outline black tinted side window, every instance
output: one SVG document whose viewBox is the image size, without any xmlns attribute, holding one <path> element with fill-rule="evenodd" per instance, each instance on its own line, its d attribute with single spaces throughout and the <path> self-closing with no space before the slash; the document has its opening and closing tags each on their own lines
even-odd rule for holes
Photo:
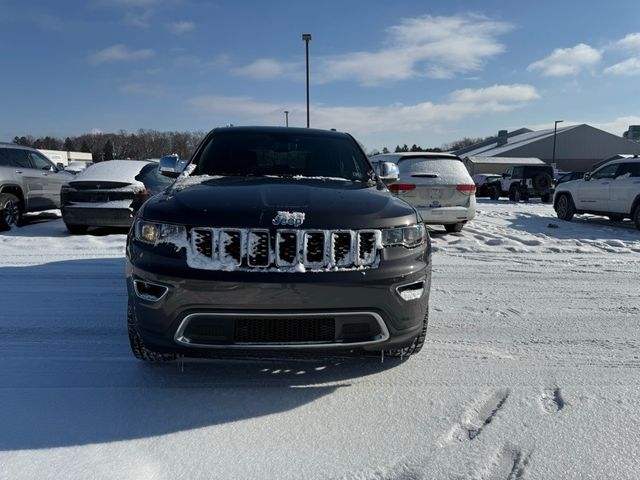
<svg viewBox="0 0 640 480">
<path fill-rule="evenodd" d="M 617 172 L 616 177 L 640 177 L 640 161 L 635 163 L 627 163 L 621 164 Z"/>
<path fill-rule="evenodd" d="M 0 149 L 0 166 L 8 166 L 20 168 L 31 168 L 29 161 L 27 157 L 27 153 L 25 150 L 12 148 L 6 148 L 4 149 Z"/>
<path fill-rule="evenodd" d="M 514 167 L 512 177 L 517 178 L 522 178 L 523 176 L 523 167 Z"/>
</svg>

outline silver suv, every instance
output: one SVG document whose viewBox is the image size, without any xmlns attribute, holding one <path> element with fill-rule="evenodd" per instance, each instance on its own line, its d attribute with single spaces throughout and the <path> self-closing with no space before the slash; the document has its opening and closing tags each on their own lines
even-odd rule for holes
<svg viewBox="0 0 640 480">
<path fill-rule="evenodd" d="M 29 212 L 60 208 L 60 192 L 62 184 L 68 182 L 73 175 L 64 171 L 63 164 L 54 165 L 50 160 L 37 150 L 29 147 L 8 143 L 0 143 L 0 230 L 4 230 L 20 224 L 24 213 Z"/>
<path fill-rule="evenodd" d="M 554 200 L 554 207 L 560 219 L 570 221 L 575 214 L 587 213 L 607 216 L 614 222 L 620 221 L 626 218 L 631 218 L 640 230 L 640 158 L 627 158 L 613 161 L 605 164 L 593 172 L 585 174 L 584 179 L 558 184 Z"/>
</svg>

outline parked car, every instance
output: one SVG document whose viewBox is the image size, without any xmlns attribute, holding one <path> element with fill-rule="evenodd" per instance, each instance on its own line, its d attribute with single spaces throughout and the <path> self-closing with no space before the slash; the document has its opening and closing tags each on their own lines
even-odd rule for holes
<svg viewBox="0 0 640 480">
<path fill-rule="evenodd" d="M 212 130 L 198 146 L 188 166 L 171 188 L 147 201 L 138 212 L 126 245 L 126 275 L 128 291 L 128 330 L 132 353 L 139 359 L 151 361 L 170 360 L 178 354 L 195 356 L 222 350 L 354 350 L 385 351 L 388 355 L 405 356 L 418 352 L 425 342 L 431 274 L 431 255 L 429 235 L 415 208 L 390 194 L 356 141 L 346 133 L 302 128 L 270 127 L 227 127 Z M 174 157 L 160 160 L 162 173 L 175 177 L 181 169 Z"/>
<path fill-rule="evenodd" d="M 61 187 L 62 215 L 65 225 L 71 234 L 80 234 L 86 232 L 88 228 L 96 226 L 127 227 L 131 225 L 135 213 L 148 198 L 162 191 L 172 183 L 171 179 L 160 174 L 158 162 L 126 160 L 113 160 L 96 163 L 79 173 L 70 181 Z"/>
<path fill-rule="evenodd" d="M 553 168 L 549 165 L 521 165 L 507 168 L 500 179 L 492 183 L 493 189 L 491 195 L 492 199 L 497 200 L 501 197 L 508 196 L 509 200 L 514 201 L 527 200 L 534 197 L 540 197 L 543 203 L 548 203 L 552 200 L 553 194 Z"/>
<path fill-rule="evenodd" d="M 493 190 L 492 184 L 500 179 L 502 175 L 492 174 L 476 174 L 471 177 L 473 181 L 476 186 L 476 197 L 490 197 Z"/>
<path fill-rule="evenodd" d="M 560 219 L 570 221 L 575 214 L 588 213 L 607 216 L 615 223 L 629 217 L 634 221 L 636 226 L 640 229 L 640 158 L 628 158 L 611 161 L 592 172 L 585 174 L 584 179 L 571 181 L 558 185 L 554 198 L 554 207 Z"/>
<path fill-rule="evenodd" d="M 70 161 L 65 167 L 65 171 L 70 172 L 68 173 L 76 174 L 82 171 L 83 171 L 91 165 L 93 164 L 93 162 L 77 161 Z"/>
<path fill-rule="evenodd" d="M 452 154 L 424 152 L 408 153 L 380 154 L 371 158 L 375 165 L 379 165 L 383 162 L 392 162 L 399 167 L 399 180 L 387 186 L 392 193 L 415 207 L 426 224 L 440 224 L 444 226 L 447 232 L 460 232 L 466 222 L 474 219 L 476 207 L 476 186 L 460 158 Z"/>
<path fill-rule="evenodd" d="M 8 143 L 0 143 L 0 230 L 4 230 L 21 224 L 24 213 L 60 208 L 60 186 L 74 176 L 64 171 L 63 164 L 55 165 L 45 156 L 34 148 Z"/>
</svg>

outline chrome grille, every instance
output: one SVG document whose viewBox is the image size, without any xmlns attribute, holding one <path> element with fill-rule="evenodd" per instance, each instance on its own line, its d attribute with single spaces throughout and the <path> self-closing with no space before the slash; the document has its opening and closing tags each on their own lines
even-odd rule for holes
<svg viewBox="0 0 640 480">
<path fill-rule="evenodd" d="M 188 262 L 191 267 L 211 270 L 235 268 L 243 269 L 288 268 L 299 269 L 300 265 L 312 270 L 362 268 L 374 268 L 379 260 L 380 230 L 336 230 L 332 231 L 288 229 L 250 229 L 197 227 L 190 230 L 190 248 L 188 255 L 195 257 L 198 261 Z"/>
</svg>

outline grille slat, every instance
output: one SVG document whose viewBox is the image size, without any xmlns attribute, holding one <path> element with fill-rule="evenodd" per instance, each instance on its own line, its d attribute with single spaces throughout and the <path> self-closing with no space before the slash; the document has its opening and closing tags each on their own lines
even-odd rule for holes
<svg viewBox="0 0 640 480">
<path fill-rule="evenodd" d="M 191 246 L 191 253 L 200 259 L 189 264 L 194 268 L 227 270 L 232 267 L 241 269 L 264 268 L 292 268 L 296 271 L 301 271 L 300 265 L 313 270 L 325 270 L 357 268 L 374 268 L 379 257 L 380 241 L 380 230 L 335 230 L 331 231 L 317 230 L 216 228 L 195 227 L 190 230 Z"/>
</svg>

